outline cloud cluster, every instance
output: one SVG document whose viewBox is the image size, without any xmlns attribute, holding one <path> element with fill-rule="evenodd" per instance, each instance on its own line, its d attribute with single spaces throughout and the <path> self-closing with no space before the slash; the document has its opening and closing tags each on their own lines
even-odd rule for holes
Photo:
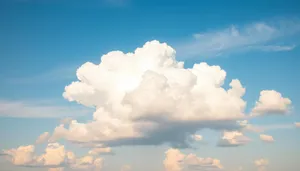
<svg viewBox="0 0 300 171">
<path fill-rule="evenodd" d="M 222 136 L 217 145 L 221 147 L 228 147 L 239 146 L 244 145 L 251 141 L 247 136 L 243 135 L 243 133 L 242 132 L 234 131 L 224 131 Z"/>
<path fill-rule="evenodd" d="M 265 142 L 269 142 L 270 143 L 275 141 L 273 137 L 269 135 L 261 134 L 260 137 L 261 140 Z"/>
<path fill-rule="evenodd" d="M 180 171 L 188 169 L 199 170 L 210 169 L 219 170 L 217 169 L 222 169 L 223 167 L 218 159 L 210 158 L 202 158 L 198 157 L 194 154 L 190 154 L 186 155 L 182 153 L 177 149 L 175 149 L 171 148 L 165 152 L 166 156 L 166 157 L 163 163 L 166 171 Z"/>
<path fill-rule="evenodd" d="M 242 98 L 246 91 L 238 79 L 234 79 L 229 83 L 230 88 L 226 90 L 223 86 L 227 73 L 218 66 L 211 66 L 203 62 L 195 65 L 191 68 L 184 68 L 184 63 L 175 59 L 176 51 L 166 44 L 156 41 L 146 42 L 143 47 L 137 49 L 132 53 L 124 53 L 120 51 L 114 51 L 102 56 L 100 64 L 86 63 L 79 68 L 76 73 L 78 80 L 65 87 L 63 97 L 70 101 L 74 101 L 85 106 L 97 109 L 93 114 L 93 120 L 86 123 L 81 123 L 76 120 L 68 121 L 69 125 L 63 124 L 56 127 L 50 141 L 55 141 L 61 138 L 78 143 L 98 143 L 113 146 L 133 144 L 143 145 L 168 143 L 175 147 L 188 147 L 186 140 L 199 129 L 208 128 L 219 130 L 239 130 L 242 126 L 235 121 L 248 117 L 245 113 L 246 102 Z M 264 100 L 267 93 L 263 93 L 254 111 L 262 114 L 271 110 L 282 112 L 291 102 L 283 99 L 284 107 L 281 100 L 269 103 Z M 276 91 L 264 91 L 276 95 Z"/>
<path fill-rule="evenodd" d="M 4 153 L 8 155 L 8 158 L 11 163 L 15 165 L 27 167 L 40 167 L 49 168 L 49 171 L 60 171 L 67 167 L 73 169 L 88 170 L 95 169 L 99 170 L 102 168 L 103 160 L 102 158 L 88 155 L 80 158 L 76 158 L 75 154 L 73 152 L 65 150 L 64 146 L 57 143 L 49 143 L 46 148 L 44 153 L 40 155 L 35 155 L 35 147 L 32 145 L 25 146 L 21 146 L 16 149 L 4 150 Z"/>
</svg>

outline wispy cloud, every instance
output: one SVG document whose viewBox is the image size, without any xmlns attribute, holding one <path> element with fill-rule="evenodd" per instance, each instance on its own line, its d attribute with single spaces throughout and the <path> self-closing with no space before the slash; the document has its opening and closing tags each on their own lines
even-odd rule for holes
<svg viewBox="0 0 300 171">
<path fill-rule="evenodd" d="M 258 51 L 260 48 L 260 50 L 265 51 L 276 51 L 274 52 L 279 51 L 289 51 L 293 50 L 296 46 L 296 45 L 283 46 L 273 45 L 268 45 L 264 46 L 258 47 Z"/>
<path fill-rule="evenodd" d="M 73 74 L 75 73 L 78 66 L 72 65 L 73 66 L 57 67 L 50 70 L 38 73 L 34 75 L 25 76 L 23 77 L 19 77 L 7 78 L 5 81 L 9 83 L 18 84 L 23 84 L 42 83 L 57 82 L 57 81 L 77 79 L 75 78 L 77 77 Z"/>
<path fill-rule="evenodd" d="M 257 132 L 263 132 L 275 130 L 290 129 L 294 129 L 295 127 L 296 126 L 292 123 L 290 123 L 285 124 L 278 124 L 262 125 L 249 125 L 247 129 L 247 130 Z"/>
<path fill-rule="evenodd" d="M 177 44 L 177 50 L 180 56 L 189 57 L 199 56 L 206 57 L 213 57 L 226 54 L 239 52 L 243 52 L 252 50 L 269 51 L 287 51 L 292 50 L 297 46 L 294 44 L 290 45 L 282 44 L 282 40 L 279 46 L 277 41 L 284 39 L 290 36 L 295 34 L 300 33 L 300 20 L 280 20 L 275 22 L 257 22 L 242 26 L 235 25 L 231 25 L 230 27 L 214 31 L 210 31 L 201 33 L 194 34 L 191 40 L 180 42 L 182 43 Z"/>
<path fill-rule="evenodd" d="M 0 117 L 9 117 L 30 118 L 60 118 L 68 116 L 74 116 L 72 117 L 81 116 L 87 114 L 91 112 L 90 110 L 80 106 L 68 105 L 60 105 L 56 103 L 49 101 L 41 100 L 29 101 L 25 101 L 1 100 L 0 98 Z"/>
</svg>

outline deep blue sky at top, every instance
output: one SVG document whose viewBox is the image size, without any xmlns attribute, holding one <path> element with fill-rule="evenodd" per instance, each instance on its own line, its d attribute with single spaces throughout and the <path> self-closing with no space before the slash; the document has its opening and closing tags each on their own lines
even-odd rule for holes
<svg viewBox="0 0 300 171">
<path fill-rule="evenodd" d="M 149 1 L 139 0 L 126 0 L 122 1 L 116 0 L 93 0 L 89 1 L 75 0 L 0 0 L 0 7 L 0 79 L 25 77 L 49 71 L 55 68 L 81 64 L 87 61 L 99 62 L 99 56 L 112 50 L 132 51 L 137 47 L 142 45 L 147 41 L 155 39 L 171 44 L 189 37 L 196 33 L 219 29 L 235 24 L 241 25 L 253 22 L 283 17 L 300 17 L 300 2 L 296 0 L 290 1 L 268 0 L 262 1 L 258 0 L 250 1 L 211 1 L 153 0 Z M 59 84 L 53 84 L 51 88 L 58 87 L 54 90 L 35 85 L 22 85 L 23 89 L 19 91 L 21 86 L 3 83 L 4 88 L 0 92 L 4 97 L 13 98 L 36 96 L 41 92 L 52 92 L 56 95 L 61 94 L 65 85 L 70 81 Z M 226 59 L 210 59 L 212 64 L 224 65 L 226 71 L 233 67 L 240 70 L 251 61 L 254 66 L 260 64 L 252 58 L 235 58 L 236 63 L 231 63 L 230 67 L 226 68 Z M 295 66 L 289 66 L 289 64 L 297 64 L 295 56 L 299 50 L 295 49 L 284 61 L 273 61 L 278 70 L 278 63 L 287 62 L 282 66 L 292 68 L 292 73 L 297 71 Z M 272 62 L 269 57 L 260 60 L 261 65 L 268 65 L 272 68 Z M 35 89 L 35 93 L 26 93 L 26 86 L 30 90 Z M 260 57 L 265 54 L 252 54 L 252 56 Z M 239 74 L 235 73 L 236 78 L 240 78 Z M 272 54 L 273 58 L 278 54 Z M 194 59 L 199 61 L 204 59 Z"/>
</svg>

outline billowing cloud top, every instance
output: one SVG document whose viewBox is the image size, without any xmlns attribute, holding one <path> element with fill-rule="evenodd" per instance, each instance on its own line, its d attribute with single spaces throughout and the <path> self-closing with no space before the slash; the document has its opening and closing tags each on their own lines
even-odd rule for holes
<svg viewBox="0 0 300 171">
<path fill-rule="evenodd" d="M 101 61 L 98 65 L 88 62 L 82 65 L 77 71 L 77 76 L 78 80 L 65 87 L 65 91 L 62 96 L 70 101 L 74 101 L 88 107 L 95 107 L 96 110 L 93 115 L 93 121 L 85 123 L 80 123 L 75 120 L 71 121 L 69 125 L 62 124 L 56 128 L 50 140 L 54 141 L 60 138 L 64 138 L 71 141 L 83 143 L 90 142 L 96 142 L 105 144 L 111 146 L 129 144 L 159 144 L 168 142 L 175 146 L 184 146 L 187 135 L 186 133 L 194 134 L 197 130 L 202 128 L 225 129 L 236 129 L 242 126 L 235 121 L 247 117 L 244 113 L 246 103 L 242 98 L 245 92 L 245 89 L 237 78 L 230 82 L 230 88 L 226 90 L 223 86 L 227 73 L 218 66 L 211 66 L 203 62 L 195 65 L 191 68 L 184 68 L 184 62 L 176 61 L 175 57 L 176 51 L 165 43 L 161 43 L 157 41 L 152 41 L 147 43 L 142 47 L 137 49 L 132 53 L 124 53 L 120 51 L 114 51 L 102 56 Z M 264 107 L 258 106 L 253 110 L 262 112 L 267 111 Z M 281 103 L 272 103 L 271 107 L 277 104 L 281 106 Z M 265 107 L 265 101 L 262 102 Z M 268 108 L 271 105 L 266 104 Z"/>
</svg>

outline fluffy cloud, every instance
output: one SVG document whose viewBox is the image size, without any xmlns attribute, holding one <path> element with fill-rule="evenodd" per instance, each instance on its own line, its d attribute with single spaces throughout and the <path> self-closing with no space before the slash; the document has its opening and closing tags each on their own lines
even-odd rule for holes
<svg viewBox="0 0 300 171">
<path fill-rule="evenodd" d="M 261 140 L 265 142 L 274 142 L 275 141 L 273 137 L 269 135 L 261 134 L 260 137 Z"/>
<path fill-rule="evenodd" d="M 208 169 L 213 169 L 217 170 L 218 169 L 222 169 L 223 167 L 218 159 L 208 158 L 200 158 L 198 157 L 194 154 L 190 154 L 186 155 L 182 153 L 177 149 L 170 148 L 172 149 L 167 150 L 165 154 L 166 154 L 166 157 L 163 163 L 166 171 L 180 171 L 186 169 L 195 169 L 199 170 Z"/>
<path fill-rule="evenodd" d="M 36 141 L 36 144 L 41 144 L 47 142 L 50 137 L 50 136 L 49 132 L 45 132 L 39 136 Z"/>
<path fill-rule="evenodd" d="M 279 92 L 272 90 L 265 90 L 260 92 L 260 96 L 258 101 L 257 101 L 255 106 L 252 111 L 252 115 L 256 115 L 273 114 L 284 114 L 288 113 L 290 108 L 291 102 L 291 100 L 287 98 L 282 97 L 282 96 Z"/>
<path fill-rule="evenodd" d="M 296 127 L 300 128 L 300 122 L 296 122 L 295 125 Z"/>
<path fill-rule="evenodd" d="M 218 143 L 218 146 L 225 147 L 235 146 L 239 146 L 247 144 L 250 140 L 250 138 L 246 137 L 242 132 L 236 131 L 224 131 L 222 136 Z"/>
<path fill-rule="evenodd" d="M 100 170 L 103 165 L 103 159 L 98 157 L 98 158 L 88 155 L 80 158 L 76 158 L 74 152 L 66 151 L 64 146 L 57 143 L 49 143 L 46 148 L 44 153 L 40 155 L 35 155 L 35 149 L 33 145 L 25 146 L 21 146 L 16 149 L 4 150 L 4 153 L 8 155 L 8 159 L 12 164 L 27 167 L 42 167 L 49 168 L 49 171 L 62 171 L 66 167 L 73 169 L 88 170 L 95 169 Z"/>
<path fill-rule="evenodd" d="M 191 68 L 184 68 L 184 62 L 176 61 L 175 57 L 176 51 L 166 44 L 156 41 L 152 41 L 147 43 L 142 47 L 136 49 L 134 53 L 124 53 L 120 51 L 114 51 L 102 56 L 100 64 L 95 64 L 88 62 L 82 65 L 76 72 L 78 80 L 65 87 L 65 91 L 62 96 L 70 101 L 74 101 L 85 106 L 97 109 L 93 114 L 93 120 L 86 123 L 81 123 L 73 119 L 69 125 L 62 124 L 55 128 L 54 132 L 50 140 L 54 141 L 63 138 L 76 143 L 96 143 L 114 146 L 133 144 L 156 144 L 169 143 L 175 147 L 184 147 L 188 146 L 186 140 L 199 129 L 205 128 L 209 128 L 217 130 L 236 130 L 243 127 L 235 121 L 246 117 L 244 111 L 247 103 L 242 99 L 245 89 L 238 79 L 231 80 L 229 89 L 222 88 L 226 77 L 226 72 L 218 66 L 211 66 L 203 62 L 195 65 Z"/>
<path fill-rule="evenodd" d="M 37 158 L 36 160 L 37 162 L 38 163 L 45 166 L 60 166 L 64 162 L 66 154 L 64 146 L 57 143 L 50 143 L 45 150 L 45 153 L 38 157 Z"/>
<path fill-rule="evenodd" d="M 33 145 L 29 145 L 27 146 L 21 146 L 16 149 L 4 150 L 4 153 L 8 155 L 10 157 L 8 157 L 11 163 L 15 165 L 31 165 L 34 161 L 34 151 L 35 149 Z"/>
<path fill-rule="evenodd" d="M 269 165 L 269 161 L 265 159 L 257 159 L 259 160 L 255 160 L 254 163 L 258 170 L 259 171 L 264 171 L 267 166 Z"/>
</svg>

